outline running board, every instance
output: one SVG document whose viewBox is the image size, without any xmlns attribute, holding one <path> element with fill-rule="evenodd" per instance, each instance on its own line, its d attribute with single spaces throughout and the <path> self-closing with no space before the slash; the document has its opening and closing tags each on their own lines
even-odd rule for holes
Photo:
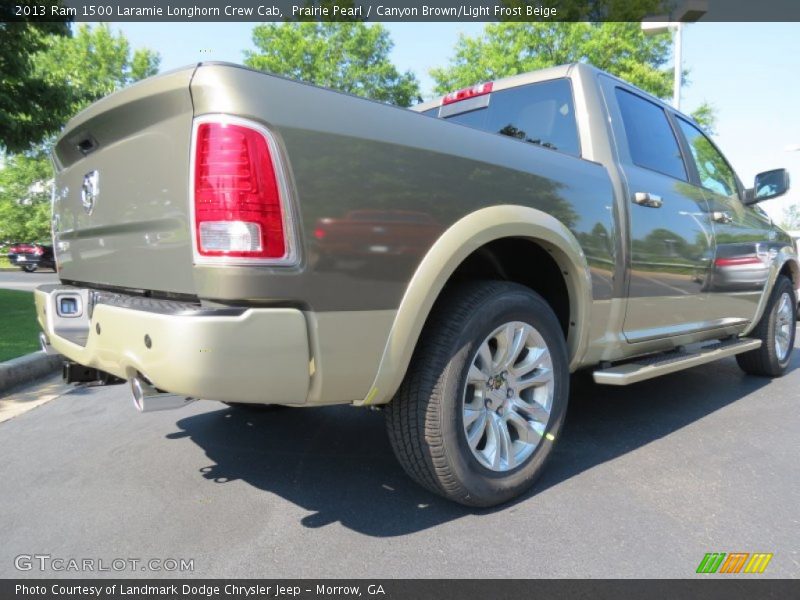
<svg viewBox="0 0 800 600">
<path fill-rule="evenodd" d="M 762 344 L 761 340 L 735 338 L 700 347 L 695 350 L 678 350 L 643 358 L 593 372 L 594 381 L 599 384 L 623 386 L 679 371 L 759 348 Z"/>
</svg>

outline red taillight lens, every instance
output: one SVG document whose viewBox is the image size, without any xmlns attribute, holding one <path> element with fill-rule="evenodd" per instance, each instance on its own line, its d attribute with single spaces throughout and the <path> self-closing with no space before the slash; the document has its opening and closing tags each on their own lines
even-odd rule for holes
<svg viewBox="0 0 800 600">
<path fill-rule="evenodd" d="M 284 259 L 288 254 L 281 195 L 268 141 L 262 131 L 242 125 L 222 122 L 205 122 L 197 126 L 195 148 L 194 204 L 196 248 L 198 255 L 206 257 L 235 257 L 265 259 Z"/>
<path fill-rule="evenodd" d="M 442 98 L 442 105 L 446 105 L 466 99 L 491 93 L 493 86 L 493 82 L 487 82 L 449 93 Z"/>
<path fill-rule="evenodd" d="M 43 248 L 40 246 L 36 246 L 33 251 L 34 254 L 40 256 L 44 254 L 44 248 Z"/>
</svg>

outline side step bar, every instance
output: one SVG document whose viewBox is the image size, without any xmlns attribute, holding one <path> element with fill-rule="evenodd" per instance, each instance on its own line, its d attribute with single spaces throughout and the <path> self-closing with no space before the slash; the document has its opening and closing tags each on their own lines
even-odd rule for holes
<svg viewBox="0 0 800 600">
<path fill-rule="evenodd" d="M 594 371 L 593 375 L 595 383 L 609 385 L 624 386 L 707 363 L 761 347 L 761 340 L 734 338 L 699 347 L 695 350 L 678 350 L 639 359 L 600 370 Z"/>
</svg>

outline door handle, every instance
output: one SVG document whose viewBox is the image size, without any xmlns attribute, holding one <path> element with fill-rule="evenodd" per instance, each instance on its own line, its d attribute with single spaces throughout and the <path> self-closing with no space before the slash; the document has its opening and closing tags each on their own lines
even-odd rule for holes
<svg viewBox="0 0 800 600">
<path fill-rule="evenodd" d="M 652 208 L 661 208 L 663 204 L 662 198 L 657 195 L 645 192 L 636 192 L 633 199 L 634 203 L 641 206 Z"/>
<path fill-rule="evenodd" d="M 729 212 L 725 211 L 715 211 L 712 215 L 713 221 L 724 224 L 728 224 L 733 222 L 733 217 Z"/>
</svg>

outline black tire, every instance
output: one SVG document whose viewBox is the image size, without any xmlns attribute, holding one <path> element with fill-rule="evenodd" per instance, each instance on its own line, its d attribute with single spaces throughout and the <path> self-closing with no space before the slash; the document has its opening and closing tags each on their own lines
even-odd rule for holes
<svg viewBox="0 0 800 600">
<path fill-rule="evenodd" d="M 269 412 L 282 410 L 288 408 L 288 407 L 282 405 L 268 404 L 241 403 L 237 402 L 224 402 L 222 403 L 232 408 L 253 412 Z"/>
<path fill-rule="evenodd" d="M 796 293 L 791 280 L 784 276 L 779 276 L 774 286 L 764 313 L 758 324 L 748 337 L 762 340 L 762 346 L 758 349 L 743 353 L 736 356 L 737 362 L 741 369 L 752 375 L 775 378 L 784 375 L 790 363 L 796 334 L 796 310 L 797 302 Z M 789 295 L 792 308 L 791 313 L 792 317 L 789 350 L 785 357 L 781 360 L 778 354 L 775 343 L 778 324 L 778 312 L 781 301 L 785 294 Z"/>
<path fill-rule="evenodd" d="M 38 266 L 34 265 L 26 265 L 22 267 L 23 272 L 32 273 L 36 271 Z"/>
<path fill-rule="evenodd" d="M 566 411 L 569 391 L 568 357 L 564 335 L 556 315 L 543 298 L 524 286 L 504 281 L 484 281 L 459 285 L 449 290 L 437 304 L 426 325 L 400 389 L 386 410 L 388 434 L 395 454 L 406 472 L 420 485 L 451 500 L 468 506 L 489 507 L 508 501 L 530 488 L 540 474 L 561 428 Z M 554 395 L 549 420 L 544 434 L 532 454 L 517 467 L 501 473 L 482 466 L 468 446 L 463 424 L 463 394 L 470 363 L 480 345 L 497 327 L 512 321 L 521 321 L 533 326 L 543 338 L 551 354 L 553 369 Z"/>
</svg>

